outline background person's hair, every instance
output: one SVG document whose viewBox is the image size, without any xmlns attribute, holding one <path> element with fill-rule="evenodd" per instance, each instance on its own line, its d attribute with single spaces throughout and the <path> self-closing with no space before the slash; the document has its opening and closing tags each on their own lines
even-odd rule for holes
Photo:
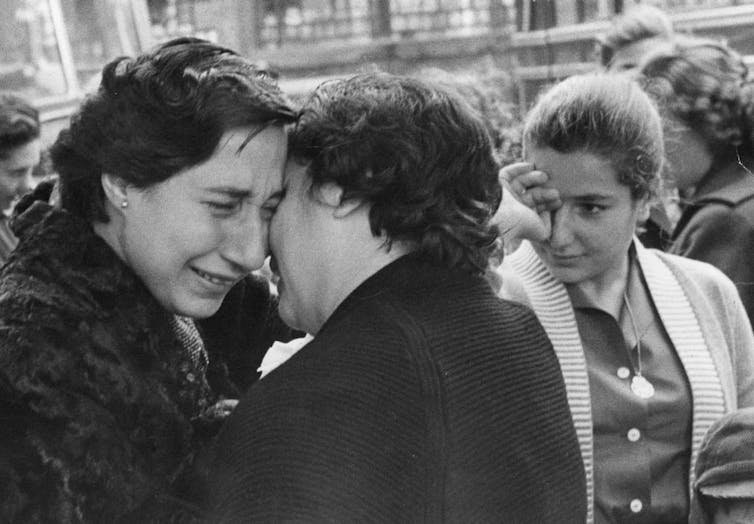
<svg viewBox="0 0 754 524">
<path fill-rule="evenodd" d="M 622 14 L 614 18 L 608 30 L 597 38 L 597 42 L 600 62 L 603 67 L 609 67 L 616 52 L 621 49 L 638 41 L 651 38 L 662 38 L 671 39 L 674 33 L 672 23 L 667 14 L 659 8 L 644 4 L 640 4 L 631 7 Z"/>
<path fill-rule="evenodd" d="M 304 105 L 300 119 L 292 130 L 289 142 L 289 156 L 307 167 L 314 186 L 333 181 L 344 189 L 344 199 L 362 199 L 371 204 L 369 220 L 374 236 L 385 235 L 388 247 L 395 241 L 408 242 L 436 262 L 474 272 L 483 272 L 496 246 L 497 229 L 488 223 L 502 197 L 491 139 L 484 124 L 465 102 L 455 94 L 438 86 L 412 78 L 373 73 L 322 84 Z"/>
<path fill-rule="evenodd" d="M 667 125 L 672 126 L 675 118 L 697 132 L 707 142 L 716 158 L 729 160 L 731 155 L 735 158 L 736 147 L 743 153 L 754 155 L 754 145 L 752 141 L 752 123 L 754 119 L 754 87 L 749 76 L 749 71 L 742 58 L 738 53 L 723 43 L 709 40 L 687 39 L 677 42 L 672 50 L 661 52 L 647 58 L 640 71 L 644 78 L 645 89 L 656 98 Z"/>
<path fill-rule="evenodd" d="M 106 222 L 105 197 L 101 184 L 101 174 L 108 173 L 119 177 L 136 188 L 147 188 L 208 159 L 215 151 L 223 134 L 231 129 L 243 126 L 259 126 L 259 130 L 272 123 L 289 123 L 295 121 L 295 114 L 276 84 L 250 62 L 231 50 L 194 38 L 181 38 L 159 46 L 150 52 L 134 58 L 117 58 L 103 68 L 101 83 L 96 93 L 87 98 L 72 119 L 70 127 L 62 132 L 50 151 L 53 164 L 60 176 L 61 200 L 63 207 L 91 221 Z"/>
<path fill-rule="evenodd" d="M 512 162 L 518 160 L 506 158 L 509 151 L 513 146 L 511 138 L 513 129 L 520 128 L 521 120 L 516 115 L 515 107 L 510 101 L 513 90 L 510 74 L 500 69 L 494 68 L 489 68 L 483 71 L 450 72 L 439 68 L 424 68 L 415 77 L 425 81 L 429 81 L 454 90 L 476 111 L 484 123 L 491 137 L 500 163 Z"/>
<path fill-rule="evenodd" d="M 524 128 L 524 150 L 534 147 L 550 148 L 560 153 L 587 152 L 608 161 L 617 172 L 620 183 L 628 186 L 634 199 L 656 194 L 664 157 L 662 126 L 659 115 L 651 99 L 636 83 L 625 75 L 599 73 L 573 76 L 556 85 L 543 95 L 527 115 Z"/>
<path fill-rule="evenodd" d="M 27 100 L 13 93 L 0 93 L 0 159 L 6 159 L 13 149 L 26 144 L 40 137 L 40 126 L 39 113 Z"/>
</svg>

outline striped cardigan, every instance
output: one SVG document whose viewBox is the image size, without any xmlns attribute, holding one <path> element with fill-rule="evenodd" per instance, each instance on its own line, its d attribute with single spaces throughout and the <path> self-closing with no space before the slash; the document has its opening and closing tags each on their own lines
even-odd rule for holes
<svg viewBox="0 0 754 524">
<path fill-rule="evenodd" d="M 754 405 L 754 337 L 746 314 L 732 282 L 715 268 L 707 264 L 647 249 L 635 238 L 637 260 L 645 277 L 649 291 L 664 327 L 682 363 L 690 384 L 692 396 L 692 453 L 689 480 L 692 488 L 694 480 L 694 466 L 701 441 L 710 425 L 722 415 L 739 407 Z M 518 250 L 507 257 L 500 271 L 503 278 L 502 297 L 526 303 L 533 308 L 553 343 L 566 384 L 567 393 L 584 461 L 587 485 L 588 522 L 593 522 L 594 487 L 593 468 L 593 434 L 588 373 L 574 312 L 565 286 L 555 279 L 528 242 L 524 242 Z"/>
</svg>

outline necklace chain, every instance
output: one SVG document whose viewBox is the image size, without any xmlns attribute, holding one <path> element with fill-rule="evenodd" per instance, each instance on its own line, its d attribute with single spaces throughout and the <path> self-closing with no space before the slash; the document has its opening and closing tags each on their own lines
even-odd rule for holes
<svg viewBox="0 0 754 524">
<path fill-rule="evenodd" d="M 654 386 L 642 375 L 641 346 L 641 337 L 638 330 L 633 312 L 625 290 L 623 293 L 623 298 L 633 329 L 636 340 L 637 354 L 637 365 L 634 371 L 634 376 L 631 381 L 630 388 L 634 394 L 643 399 L 647 400 L 654 396 L 655 392 Z M 633 360 L 629 349 L 628 354 L 630 365 L 634 368 Z"/>
</svg>

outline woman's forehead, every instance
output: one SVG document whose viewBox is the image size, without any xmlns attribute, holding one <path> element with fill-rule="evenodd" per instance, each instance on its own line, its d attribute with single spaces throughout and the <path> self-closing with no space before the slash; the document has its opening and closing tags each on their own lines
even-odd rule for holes
<svg viewBox="0 0 754 524">
<path fill-rule="evenodd" d="M 549 180 L 546 186 L 556 188 L 560 193 L 562 198 L 597 199 L 614 197 L 625 192 L 629 187 L 620 182 L 617 172 L 611 161 L 602 156 L 584 151 L 562 153 L 549 148 L 529 148 L 528 160 L 533 163 L 536 169 L 547 173 Z"/>
</svg>

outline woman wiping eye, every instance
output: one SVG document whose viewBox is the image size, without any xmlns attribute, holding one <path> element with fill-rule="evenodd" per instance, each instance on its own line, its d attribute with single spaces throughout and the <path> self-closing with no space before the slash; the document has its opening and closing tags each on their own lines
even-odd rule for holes
<svg viewBox="0 0 754 524">
<path fill-rule="evenodd" d="M 733 282 L 709 265 L 644 248 L 634 233 L 647 218 L 664 160 L 662 124 L 653 103 L 637 84 L 624 76 L 586 75 L 573 77 L 551 88 L 527 115 L 524 130 L 525 162 L 505 167 L 503 175 L 511 191 L 503 198 L 517 198 L 532 209 L 521 220 L 540 221 L 517 230 L 537 233 L 504 259 L 500 272 L 503 283 L 501 296 L 531 305 L 544 326 L 560 360 L 587 476 L 589 522 L 620 522 L 687 523 L 695 455 L 710 424 L 725 413 L 754 403 L 754 336 Z"/>
</svg>

